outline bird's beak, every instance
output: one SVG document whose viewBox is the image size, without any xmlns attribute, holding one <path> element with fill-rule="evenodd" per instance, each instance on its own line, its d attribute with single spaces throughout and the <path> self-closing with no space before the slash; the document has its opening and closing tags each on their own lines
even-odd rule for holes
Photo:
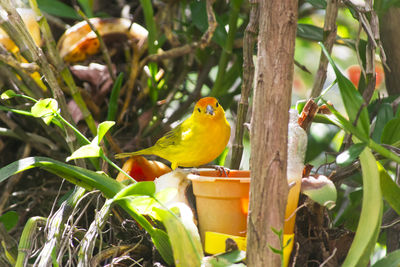
<svg viewBox="0 0 400 267">
<path fill-rule="evenodd" d="M 212 115 L 214 115 L 214 109 L 211 105 L 207 105 L 206 109 L 206 113 Z"/>
</svg>

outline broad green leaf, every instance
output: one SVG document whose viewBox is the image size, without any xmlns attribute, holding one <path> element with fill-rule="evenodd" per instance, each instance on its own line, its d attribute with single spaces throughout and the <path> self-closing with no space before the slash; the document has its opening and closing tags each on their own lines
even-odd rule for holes
<svg viewBox="0 0 400 267">
<path fill-rule="evenodd" d="M 58 109 L 58 104 L 56 100 L 52 98 L 48 98 L 40 100 L 33 105 L 31 109 L 31 112 L 34 117 L 38 117 L 42 118 L 45 122 L 46 124 L 50 124 L 50 123 Z"/>
<path fill-rule="evenodd" d="M 325 55 L 328 59 L 335 72 L 342 100 L 347 113 L 349 117 L 351 123 L 354 123 L 358 118 L 356 127 L 365 137 L 369 137 L 369 129 L 370 125 L 369 120 L 369 116 L 366 108 L 362 106 L 364 102 L 362 97 L 353 84 L 348 78 L 343 75 L 334 62 L 325 48 L 321 42 L 320 44 L 322 49 Z M 363 108 L 359 113 L 361 107 Z"/>
<path fill-rule="evenodd" d="M 327 118 L 333 123 L 347 132 L 352 134 L 365 143 L 368 143 L 369 139 L 367 135 L 366 137 L 361 130 L 357 128 L 352 124 L 338 112 L 335 108 L 328 104 L 325 100 L 321 98 L 321 100 L 325 103 L 332 114 L 330 115 L 326 115 Z"/>
<path fill-rule="evenodd" d="M 197 228 L 194 224 L 191 209 L 182 203 L 180 205 L 176 207 L 170 208 L 170 211 L 159 208 L 154 208 L 154 210 L 162 220 L 162 222 L 166 228 L 169 237 L 171 241 L 175 264 L 175 266 L 201 266 L 201 261 L 204 256 L 199 234 Z M 173 212 L 179 215 L 171 214 Z"/>
<path fill-rule="evenodd" d="M 19 217 L 17 212 L 13 211 L 8 211 L 0 216 L 0 223 L 3 223 L 7 231 L 9 231 L 16 226 Z"/>
<path fill-rule="evenodd" d="M 97 133 L 98 137 L 97 140 L 97 144 L 100 145 L 100 143 L 102 140 L 104 136 L 107 132 L 115 123 L 114 121 L 104 121 L 98 125 Z"/>
<path fill-rule="evenodd" d="M 396 250 L 388 254 L 384 257 L 371 266 L 372 267 L 399 267 L 400 265 L 400 250 Z"/>
<path fill-rule="evenodd" d="M 107 121 L 113 121 L 116 119 L 116 115 L 118 108 L 118 102 L 120 90 L 121 89 L 123 80 L 124 74 L 121 72 L 118 76 L 113 86 L 111 93 L 109 104 L 108 106 Z"/>
<path fill-rule="evenodd" d="M 100 157 L 101 155 L 101 147 L 95 144 L 89 144 L 81 147 L 72 153 L 71 156 L 67 157 L 66 161 L 68 162 L 68 161 L 81 158 L 87 158 Z"/>
<path fill-rule="evenodd" d="M 82 8 L 85 14 L 90 18 L 94 16 L 93 11 L 93 0 L 77 0 L 80 5 Z"/>
<path fill-rule="evenodd" d="M 323 41 L 323 29 L 319 27 L 309 24 L 303 24 L 299 23 L 297 26 L 297 37 L 300 37 L 305 39 L 314 41 L 321 42 Z"/>
<path fill-rule="evenodd" d="M 318 203 L 323 206 L 325 206 L 329 209 L 333 208 L 336 204 L 337 195 L 337 191 L 335 186 L 332 181 L 325 176 L 321 175 L 316 178 L 311 176 L 307 178 L 302 178 L 301 192 L 306 195 L 312 200 Z"/>
<path fill-rule="evenodd" d="M 382 197 L 379 180 L 379 175 L 377 163 L 369 148 L 365 148 L 363 152 L 360 155 L 360 159 L 363 181 L 363 196 L 361 213 L 358 225 L 354 239 L 344 262 L 342 266 L 346 267 L 361 266 L 367 266 L 376 243 L 380 230 L 383 206 Z M 354 138 L 355 141 L 358 141 Z"/>
<path fill-rule="evenodd" d="M 118 193 L 115 197 L 116 201 L 117 200 L 124 197 L 137 195 L 148 196 L 153 196 L 155 192 L 155 186 L 154 182 L 150 181 L 145 181 L 141 182 L 138 182 L 130 185 L 126 187 Z"/>
<path fill-rule="evenodd" d="M 378 164 L 378 168 L 380 176 L 380 184 L 382 192 L 382 194 L 387 203 L 400 215 L 400 187 L 393 180 L 384 168 L 379 162 Z"/>
<path fill-rule="evenodd" d="M 108 198 L 112 198 L 113 197 L 124 188 L 124 185 L 109 177 L 89 170 L 44 157 L 30 157 L 16 161 L 0 169 L 0 183 L 15 174 L 35 167 L 39 167 L 43 169 L 59 176 L 77 185 L 89 190 L 98 189 Z M 134 206 L 130 204 L 130 200 L 122 198 L 116 202 L 123 208 L 150 234 L 155 245 L 165 261 L 171 266 L 173 262 L 172 251 L 168 236 L 164 231 L 155 228 L 149 223 L 145 217 L 136 211 Z"/>
<path fill-rule="evenodd" d="M 150 222 L 142 215 L 137 211 L 135 206 L 133 203 L 131 198 L 124 197 L 119 199 L 115 201 L 130 214 L 132 218 L 136 220 L 150 235 L 154 244 L 160 253 L 163 258 L 167 263 L 168 265 L 172 265 L 174 261 L 173 256 L 171 245 L 169 237 L 166 232 L 160 229 L 154 228 Z"/>
<path fill-rule="evenodd" d="M 51 15 L 53 15 L 59 17 L 74 19 L 81 19 L 77 14 L 74 9 L 70 6 L 69 6 L 58 0 L 37 0 L 38 5 L 41 10 Z"/>
<path fill-rule="evenodd" d="M 229 252 L 218 255 L 214 255 L 209 257 L 205 257 L 203 260 L 203 265 L 201 266 L 223 267 L 234 267 L 232 266 L 239 267 L 243 267 L 247 266 L 241 263 L 237 264 L 234 264 L 241 261 L 245 259 L 246 255 L 245 251 L 235 250 L 230 252 Z"/>
<path fill-rule="evenodd" d="M 391 120 L 384 126 L 381 138 L 381 141 L 382 143 L 391 145 L 399 141 L 400 141 L 400 118 L 396 118 Z"/>
<path fill-rule="evenodd" d="M 375 142 L 380 143 L 383 130 L 386 124 L 392 119 L 393 119 L 393 109 L 390 103 L 383 103 L 380 107 L 380 108 L 376 117 L 376 120 L 374 130 L 372 134 L 372 138 Z"/>
<path fill-rule="evenodd" d="M 17 94 L 12 90 L 9 90 L 5 91 L 5 92 L 1 94 L 0 98 L 3 100 L 7 100 L 12 98 L 16 96 Z"/>
<path fill-rule="evenodd" d="M 353 144 L 349 149 L 343 152 L 337 156 L 336 161 L 337 164 L 342 167 L 347 166 L 357 159 L 366 146 L 366 144 L 362 143 L 356 143 L 358 144 Z"/>
<path fill-rule="evenodd" d="M 0 183 L 13 175 L 32 168 L 38 167 L 57 175 L 67 180 L 72 183 L 87 189 L 90 190 L 97 189 L 101 191 L 106 197 L 111 198 L 124 187 L 124 186 L 115 180 L 109 177 L 84 168 L 67 164 L 50 158 L 42 157 L 29 157 L 14 162 L 0 169 Z"/>
</svg>

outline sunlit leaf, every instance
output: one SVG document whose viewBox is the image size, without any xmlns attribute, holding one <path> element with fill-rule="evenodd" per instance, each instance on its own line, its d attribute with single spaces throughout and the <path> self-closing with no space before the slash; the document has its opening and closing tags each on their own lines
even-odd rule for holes
<svg viewBox="0 0 400 267">
<path fill-rule="evenodd" d="M 376 243 L 380 230 L 383 206 L 381 190 L 380 191 L 379 175 L 377 163 L 369 148 L 365 148 L 360 155 L 360 159 L 363 179 L 363 193 L 361 214 L 354 239 L 345 260 L 342 265 L 343 267 L 356 266 L 367 266 Z"/>
<path fill-rule="evenodd" d="M 144 182 L 140 182 L 132 184 L 126 187 L 118 193 L 118 194 L 115 198 L 117 199 L 129 196 L 138 195 L 150 196 L 154 196 L 154 195 L 156 188 L 154 182 L 150 181 L 142 181 Z"/>
<path fill-rule="evenodd" d="M 356 127 L 363 133 L 364 137 L 369 137 L 369 129 L 370 125 L 369 120 L 369 116 L 366 108 L 362 106 L 364 102 L 362 97 L 353 84 L 348 78 L 344 76 L 336 65 L 323 45 L 320 43 L 322 49 L 325 55 L 328 59 L 335 72 L 342 100 L 347 113 L 349 117 L 351 123 L 354 123 L 357 119 L 357 123 Z"/>
<path fill-rule="evenodd" d="M 223 267 L 229 267 L 227 266 L 234 267 L 243 267 L 247 266 L 241 263 L 237 264 L 234 264 L 245 259 L 246 255 L 245 251 L 235 250 L 229 252 L 218 255 L 214 255 L 209 257 L 205 257 L 203 260 L 203 265 L 201 266 Z"/>
<path fill-rule="evenodd" d="M 0 97 L 3 100 L 7 100 L 12 98 L 16 96 L 17 94 L 12 90 L 6 90 L 8 91 L 3 92 Z"/>
<path fill-rule="evenodd" d="M 396 184 L 387 172 L 379 162 L 378 164 L 378 168 L 380 176 L 380 184 L 382 192 L 382 194 L 387 203 L 400 215 L 400 189 L 399 185 Z"/>
<path fill-rule="evenodd" d="M 97 141 L 98 146 L 102 140 L 104 136 L 107 132 L 115 123 L 114 121 L 104 121 L 98 125 L 97 134 L 98 136 Z"/>
<path fill-rule="evenodd" d="M 72 153 L 71 156 L 67 157 L 66 161 L 68 162 L 69 161 L 74 159 L 85 158 L 100 157 L 101 155 L 101 148 L 97 145 L 93 144 L 89 144 L 81 147 Z"/>
<path fill-rule="evenodd" d="M 400 250 L 396 250 L 386 255 L 386 256 L 379 260 L 374 264 L 370 267 L 399 267 L 400 265 Z"/>
<path fill-rule="evenodd" d="M 348 149 L 337 156 L 336 161 L 337 164 L 342 167 L 346 166 L 350 164 L 357 159 L 366 146 L 364 143 L 358 143 L 353 145 Z"/>
<path fill-rule="evenodd" d="M 381 142 L 385 144 L 393 144 L 399 141 L 400 141 L 400 118 L 396 118 L 391 120 L 384 126 L 381 138 Z"/>
<path fill-rule="evenodd" d="M 48 98 L 40 100 L 33 105 L 31 109 L 31 112 L 34 117 L 38 117 L 42 118 L 45 122 L 47 124 L 49 124 L 53 118 L 54 117 L 54 113 L 57 112 L 58 108 L 58 104 L 56 100 L 52 98 Z"/>
<path fill-rule="evenodd" d="M 171 241 L 175 264 L 177 266 L 201 266 L 201 261 L 204 256 L 197 227 L 194 224 L 191 209 L 182 203 L 178 204 L 180 205 L 169 209 L 171 211 L 159 208 L 154 208 L 154 210 L 162 220 L 162 222 L 166 228 Z M 173 211 L 176 215 L 172 214 Z"/>
</svg>

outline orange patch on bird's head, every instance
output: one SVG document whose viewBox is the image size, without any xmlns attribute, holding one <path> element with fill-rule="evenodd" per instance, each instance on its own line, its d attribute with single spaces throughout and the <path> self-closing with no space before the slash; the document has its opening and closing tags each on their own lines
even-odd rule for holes
<svg viewBox="0 0 400 267">
<path fill-rule="evenodd" d="M 213 117 L 219 117 L 224 114 L 224 110 L 223 109 L 216 98 L 212 97 L 204 97 L 197 102 L 193 112 L 197 118 L 198 115 L 202 117 L 206 116 L 210 118 Z"/>
</svg>

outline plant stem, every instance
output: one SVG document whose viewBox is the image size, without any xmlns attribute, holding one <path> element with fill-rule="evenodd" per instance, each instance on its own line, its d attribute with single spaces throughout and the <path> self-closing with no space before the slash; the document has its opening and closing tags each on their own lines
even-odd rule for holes
<svg viewBox="0 0 400 267">
<path fill-rule="evenodd" d="M 101 158 L 105 160 L 107 162 L 113 167 L 124 174 L 126 176 L 131 179 L 134 183 L 137 183 L 137 181 L 126 172 L 113 162 L 105 155 L 104 155 L 102 151 L 101 152 Z"/>
<path fill-rule="evenodd" d="M 42 217 L 31 217 L 26 224 L 23 230 L 18 247 L 18 253 L 17 260 L 15 266 L 26 266 L 28 262 L 29 257 L 32 251 L 34 241 L 36 237 L 38 231 L 37 228 L 39 225 L 44 225 L 47 220 L 46 218 Z"/>
</svg>

